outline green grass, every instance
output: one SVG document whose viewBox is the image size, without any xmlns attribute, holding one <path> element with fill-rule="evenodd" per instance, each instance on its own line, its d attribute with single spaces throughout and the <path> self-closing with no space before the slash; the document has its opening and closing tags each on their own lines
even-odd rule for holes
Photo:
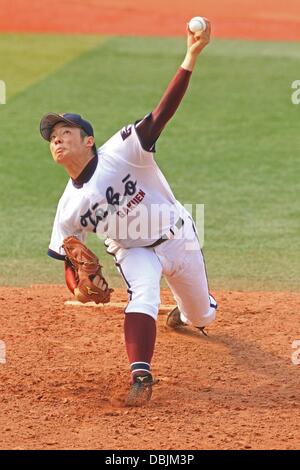
<svg viewBox="0 0 300 470">
<path fill-rule="evenodd" d="M 299 77 L 299 43 L 272 43 L 219 40 L 210 45 L 200 59 L 187 94 L 178 112 L 160 138 L 157 147 L 157 159 L 179 200 L 185 203 L 205 203 L 205 253 L 211 288 L 268 290 L 272 289 L 299 290 L 299 189 L 300 107 L 291 104 L 291 83 Z M 63 279 L 61 264 L 45 257 L 57 202 L 68 178 L 63 170 L 53 164 L 46 144 L 39 136 L 38 127 L 40 118 L 46 111 L 79 112 L 94 123 L 98 146 L 123 125 L 141 117 L 156 104 L 184 55 L 184 39 L 140 38 L 109 38 L 54 36 L 22 36 L 2 35 L 0 45 L 5 44 L 7 56 L 12 58 L 7 63 L 0 59 L 0 79 L 6 79 L 9 92 L 7 105 L 0 106 L 0 138 L 1 144 L 0 167 L 1 207 L 0 220 L 0 284 L 60 283 Z M 111 258 L 105 255 L 97 239 L 89 237 L 90 247 L 98 250 L 112 283 L 119 283 Z M 18 44 L 22 44 L 22 51 L 31 49 L 31 54 L 21 55 Z M 26 70 L 26 79 L 22 85 L 21 70 Z M 43 50 L 36 46 L 42 38 Z"/>
<path fill-rule="evenodd" d="M 1 80 L 5 81 L 7 85 L 7 98 L 9 99 L 17 93 L 25 89 L 29 86 L 38 81 L 49 76 L 70 61 L 79 56 L 85 51 L 107 40 L 105 37 L 93 36 L 80 36 L 74 35 L 66 36 L 42 34 L 38 35 L 30 34 L 0 34 L 0 62 Z"/>
</svg>

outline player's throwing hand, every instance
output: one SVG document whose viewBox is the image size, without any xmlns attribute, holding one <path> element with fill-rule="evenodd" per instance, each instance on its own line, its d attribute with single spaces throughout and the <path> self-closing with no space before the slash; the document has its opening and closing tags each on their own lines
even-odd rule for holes
<svg viewBox="0 0 300 470">
<path fill-rule="evenodd" d="M 209 45 L 210 39 L 211 29 L 211 25 L 210 21 L 206 18 L 204 18 L 206 23 L 206 29 L 195 33 L 192 33 L 187 24 L 187 48 L 189 53 L 193 55 L 197 56 L 208 43 Z"/>
</svg>

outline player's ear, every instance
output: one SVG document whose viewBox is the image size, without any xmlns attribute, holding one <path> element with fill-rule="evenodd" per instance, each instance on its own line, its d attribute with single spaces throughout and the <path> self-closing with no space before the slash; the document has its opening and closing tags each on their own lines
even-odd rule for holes
<svg viewBox="0 0 300 470">
<path fill-rule="evenodd" d="M 86 146 L 92 148 L 94 146 L 95 142 L 95 140 L 93 136 L 88 136 L 85 138 L 85 142 Z"/>
</svg>

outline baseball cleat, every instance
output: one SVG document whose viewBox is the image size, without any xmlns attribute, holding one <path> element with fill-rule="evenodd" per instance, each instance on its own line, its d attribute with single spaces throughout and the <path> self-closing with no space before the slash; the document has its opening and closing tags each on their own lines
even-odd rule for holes
<svg viewBox="0 0 300 470">
<path fill-rule="evenodd" d="M 174 329 L 184 326 L 187 326 L 187 324 L 182 321 L 180 317 L 180 311 L 178 307 L 175 307 L 168 315 L 166 323 L 167 325 L 168 326 Z"/>
<path fill-rule="evenodd" d="M 133 383 L 131 384 L 129 392 L 126 400 L 125 401 L 125 406 L 132 407 L 137 407 L 145 405 L 150 399 L 152 395 L 152 386 L 158 382 L 158 380 L 153 380 L 152 374 L 148 374 L 144 376 L 136 376 Z"/>
<path fill-rule="evenodd" d="M 175 307 L 168 315 L 166 323 L 170 328 L 176 329 L 181 327 L 188 326 L 187 323 L 183 322 L 181 319 L 180 315 L 180 311 L 178 307 Z M 208 336 L 207 332 L 205 331 L 205 327 L 196 327 L 204 336 Z"/>
<path fill-rule="evenodd" d="M 205 327 L 196 327 L 203 335 L 208 337 L 208 333 L 205 331 Z"/>
</svg>

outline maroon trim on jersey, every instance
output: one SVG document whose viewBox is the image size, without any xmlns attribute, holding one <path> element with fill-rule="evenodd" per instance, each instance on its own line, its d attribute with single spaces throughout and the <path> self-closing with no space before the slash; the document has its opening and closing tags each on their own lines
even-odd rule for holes
<svg viewBox="0 0 300 470">
<path fill-rule="evenodd" d="M 58 260 L 65 261 L 65 256 L 57 253 L 57 252 L 54 251 L 49 248 L 47 253 L 48 255 L 49 256 L 53 258 Z"/>
<path fill-rule="evenodd" d="M 136 124 L 136 130 L 143 148 L 147 151 L 153 151 L 155 143 L 166 124 L 172 118 L 180 104 L 188 86 L 192 72 L 184 69 L 180 67 L 169 84 L 162 98 L 156 108 L 141 121 Z"/>
<path fill-rule="evenodd" d="M 76 179 L 72 179 L 72 183 L 74 187 L 78 189 L 82 188 L 83 184 L 89 181 L 93 175 L 96 169 L 98 162 L 98 155 L 95 155 L 89 162 L 85 167 L 78 177 Z"/>
</svg>

